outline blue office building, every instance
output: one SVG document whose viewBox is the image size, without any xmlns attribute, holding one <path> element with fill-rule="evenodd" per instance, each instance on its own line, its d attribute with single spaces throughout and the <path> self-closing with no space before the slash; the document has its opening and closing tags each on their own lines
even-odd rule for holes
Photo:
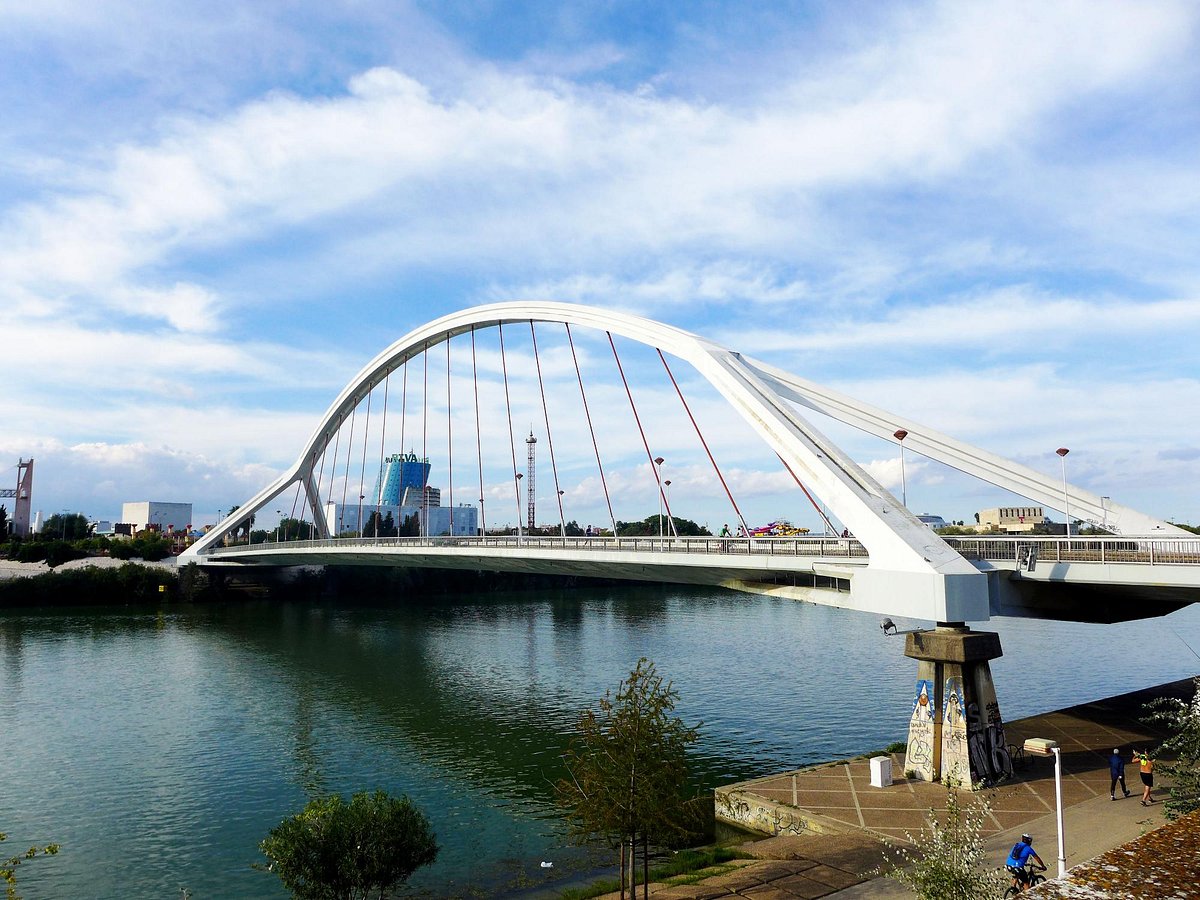
<svg viewBox="0 0 1200 900">
<path fill-rule="evenodd" d="M 407 453 L 393 454 L 385 459 L 377 479 L 374 495 L 377 505 L 392 506 L 400 506 L 408 488 L 413 488 L 415 494 L 419 496 L 428 483 L 430 468 L 428 458 L 422 459 L 411 450 Z"/>
</svg>

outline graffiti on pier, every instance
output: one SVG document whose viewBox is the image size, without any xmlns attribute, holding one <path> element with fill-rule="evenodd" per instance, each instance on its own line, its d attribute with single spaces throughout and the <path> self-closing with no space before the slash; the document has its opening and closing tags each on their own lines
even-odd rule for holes
<svg viewBox="0 0 1200 900">
<path fill-rule="evenodd" d="M 941 772 L 943 779 L 950 777 L 961 783 L 971 780 L 964 684 L 961 675 L 952 675 L 946 678 L 943 693 L 943 703 Z"/>
<path fill-rule="evenodd" d="M 925 679 L 918 679 L 910 719 L 905 765 L 906 770 L 912 771 L 921 779 L 931 781 L 935 779 L 934 764 L 935 721 L 936 717 L 935 689 L 932 681 Z"/>
<path fill-rule="evenodd" d="M 990 673 L 979 668 L 975 674 L 975 699 L 967 704 L 967 739 L 972 779 L 978 782 L 991 783 L 1011 776 L 1013 769 L 999 707 Z"/>
</svg>

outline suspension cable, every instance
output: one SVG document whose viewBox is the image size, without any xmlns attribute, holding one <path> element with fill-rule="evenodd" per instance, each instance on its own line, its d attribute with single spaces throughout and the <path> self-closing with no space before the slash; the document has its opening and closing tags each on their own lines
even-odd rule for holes
<svg viewBox="0 0 1200 900">
<path fill-rule="evenodd" d="M 344 529 L 344 524 L 345 510 L 349 478 L 349 468 L 355 429 L 356 416 L 358 401 L 356 400 L 355 405 L 352 411 L 350 433 L 348 439 L 347 454 L 345 468 L 345 473 L 343 483 L 342 506 L 342 513 L 339 519 L 339 526 Z"/>
<path fill-rule="evenodd" d="M 613 536 L 617 535 L 617 526 L 600 456 L 597 440 L 583 383 L 579 364 L 572 337 L 569 323 L 564 323 L 577 375 L 582 401 L 595 455 L 606 502 L 613 528 Z"/>
<path fill-rule="evenodd" d="M 359 534 L 360 540 L 364 535 L 364 526 L 362 518 L 362 508 L 365 497 L 365 465 L 369 442 L 369 436 L 370 418 L 373 388 L 367 394 L 366 422 L 364 426 L 362 459 L 360 470 L 359 500 L 358 515 Z"/>
<path fill-rule="evenodd" d="M 453 448 L 451 402 L 451 370 L 450 335 L 446 337 L 446 383 L 447 417 L 448 486 L 449 498 L 449 536 L 453 537 L 454 509 L 453 478 Z"/>
<path fill-rule="evenodd" d="M 731 492 L 684 396 L 660 348 L 655 348 L 687 414 L 728 498 L 745 533 L 749 534 L 746 522 Z"/>
<path fill-rule="evenodd" d="M 386 448 L 387 416 L 391 370 L 389 370 L 384 381 L 385 389 L 383 401 L 382 421 L 380 443 L 380 468 L 375 500 L 377 506 L 383 506 L 383 493 L 385 485 L 384 470 L 384 462 L 386 455 Z"/>
<path fill-rule="evenodd" d="M 428 395 L 428 353 L 429 345 L 426 341 L 423 353 L 422 423 L 422 466 L 428 466 L 427 437 L 427 431 L 429 400 Z M 422 537 L 430 537 L 430 530 L 428 520 L 428 469 L 422 469 L 426 473 L 423 479 L 421 500 L 422 520 L 421 526 Z"/>
<path fill-rule="evenodd" d="M 327 529 L 331 531 L 331 536 L 336 536 L 329 527 L 329 515 L 328 506 L 332 506 L 332 501 L 334 486 L 336 479 L 336 469 L 337 461 L 340 445 L 340 434 L 342 425 L 344 419 L 339 423 L 335 436 L 335 443 L 333 455 L 330 461 L 331 471 L 331 478 L 328 489 L 327 496 L 327 508 L 326 512 L 327 522 L 326 521 Z M 324 456 L 322 462 L 322 474 L 324 466 Z M 329 445 L 326 442 L 326 451 Z"/>
<path fill-rule="evenodd" d="M 673 517 L 670 510 L 669 503 L 666 498 L 660 473 L 651 451 L 634 402 L 630 388 L 622 367 L 611 333 L 606 331 L 618 369 L 628 397 L 635 420 L 647 454 L 651 469 L 654 474 L 661 500 L 666 509 L 668 518 L 671 522 L 673 534 L 674 530 Z"/>
<path fill-rule="evenodd" d="M 484 496 L 484 488 L 481 445 L 480 422 L 478 387 L 475 334 L 476 326 L 472 323 L 471 330 L 471 344 L 472 366 L 477 448 L 477 454 L 479 481 L 479 496 L 480 534 L 486 534 L 486 522 Z"/>
<path fill-rule="evenodd" d="M 297 487 L 296 494 L 294 498 L 289 518 L 295 521 L 295 513 L 299 500 L 301 484 L 300 480 L 297 480 Z"/>
<path fill-rule="evenodd" d="M 836 535 L 836 530 L 828 517 L 811 494 L 803 483 L 779 453 L 776 454 L 785 468 L 792 477 L 821 517 L 824 522 L 829 533 Z"/>
<path fill-rule="evenodd" d="M 519 540 L 522 534 L 520 491 L 520 476 L 517 469 L 515 450 L 515 440 L 513 435 L 511 406 L 507 373 L 506 356 L 503 335 L 503 323 L 497 323 L 499 336 L 508 425 L 512 458 L 512 466 L 514 486 L 514 492 L 517 514 L 517 535 Z"/>
<path fill-rule="evenodd" d="M 550 454 L 552 470 L 560 516 L 561 537 L 566 537 L 562 498 L 564 492 L 560 489 L 551 430 L 539 356 L 537 348 L 535 328 L 533 320 L 530 320 L 531 337 L 536 369 L 543 408 L 547 439 Z"/>
</svg>

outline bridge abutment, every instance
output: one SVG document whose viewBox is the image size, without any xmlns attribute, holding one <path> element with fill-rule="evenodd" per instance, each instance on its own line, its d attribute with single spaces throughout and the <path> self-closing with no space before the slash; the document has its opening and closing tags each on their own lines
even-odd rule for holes
<svg viewBox="0 0 1200 900">
<path fill-rule="evenodd" d="M 904 770 L 927 782 L 952 778 L 965 786 L 995 782 L 1013 773 L 989 661 L 1002 655 L 998 633 L 972 631 L 962 623 L 940 623 L 935 630 L 907 634 L 905 655 L 919 662 L 906 754 Z"/>
</svg>

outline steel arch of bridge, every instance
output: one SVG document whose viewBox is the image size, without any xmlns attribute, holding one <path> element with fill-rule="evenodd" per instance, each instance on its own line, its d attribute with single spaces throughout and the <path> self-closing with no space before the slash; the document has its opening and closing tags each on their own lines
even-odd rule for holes
<svg viewBox="0 0 1200 900">
<path fill-rule="evenodd" d="M 532 322 L 557 323 L 606 331 L 667 352 L 689 363 L 742 415 L 793 472 L 833 511 L 869 552 L 869 564 L 835 573 L 850 580 L 855 607 L 943 622 L 979 621 L 989 618 L 987 578 L 906 509 L 895 497 L 795 410 L 794 402 L 886 439 L 900 427 L 908 431 L 904 446 L 1044 505 L 1055 506 L 1064 485 L 1036 471 L 737 353 L 699 336 L 647 318 L 587 306 L 546 301 L 519 301 L 487 305 L 456 312 L 414 329 L 369 361 L 332 403 L 292 466 L 186 551 L 182 559 L 202 559 L 213 547 L 291 486 L 300 482 L 322 537 L 328 536 L 312 469 L 348 416 L 369 393 L 409 359 L 455 337 L 483 327 Z M 1101 515 L 1117 533 L 1167 535 L 1182 530 L 1129 508 L 1104 502 L 1092 493 L 1068 485 L 1070 508 L 1080 518 L 1099 522 Z"/>
</svg>

